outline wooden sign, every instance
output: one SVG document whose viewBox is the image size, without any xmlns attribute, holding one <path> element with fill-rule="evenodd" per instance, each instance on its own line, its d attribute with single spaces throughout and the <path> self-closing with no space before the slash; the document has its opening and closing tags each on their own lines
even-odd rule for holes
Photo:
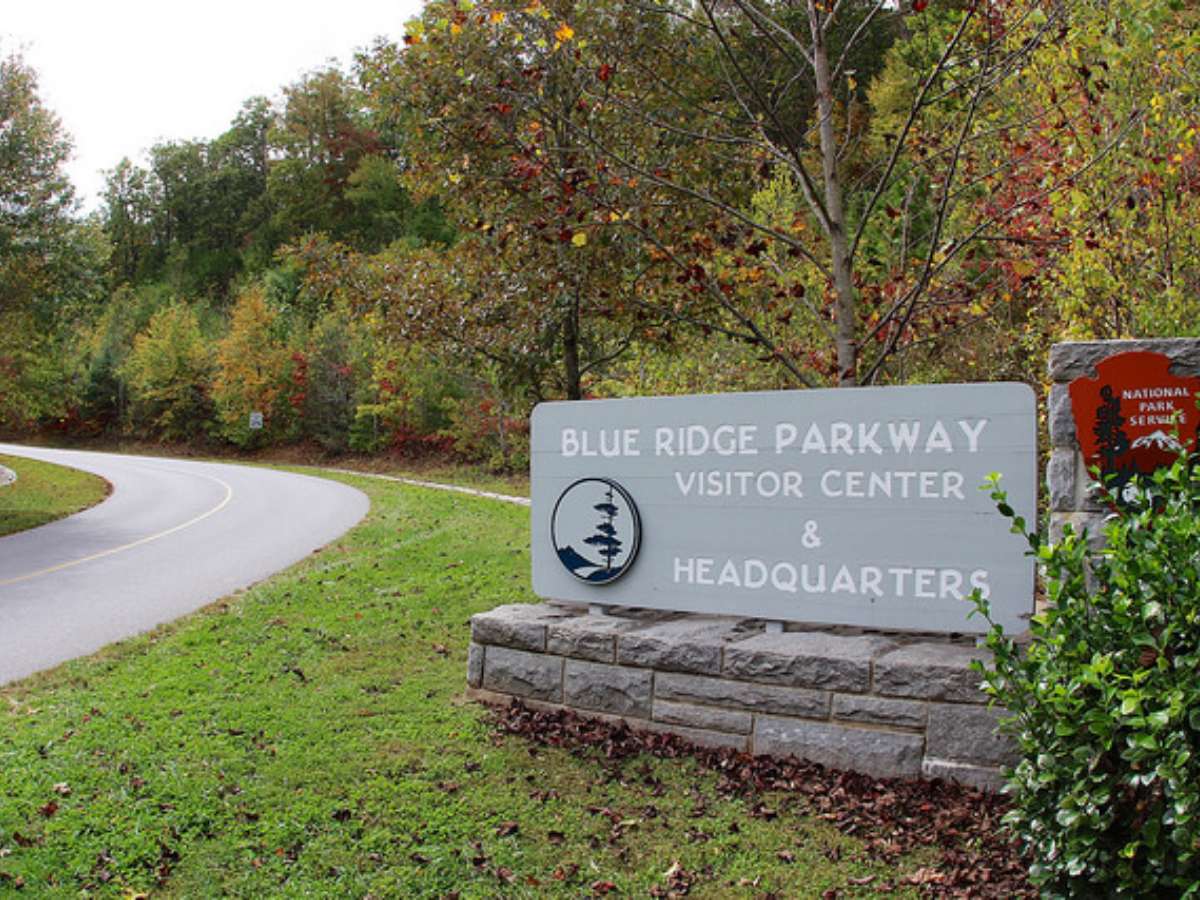
<svg viewBox="0 0 1200 900">
<path fill-rule="evenodd" d="M 1171 359 L 1164 354 L 1147 351 L 1130 351 L 1112 356 L 1098 363 L 1096 378 L 1083 377 L 1070 382 L 1069 389 L 1078 442 L 1088 468 L 1097 468 L 1116 496 L 1120 496 L 1126 485 L 1172 463 L 1182 450 L 1195 452 L 1200 413 L 1195 403 L 1200 393 L 1200 377 L 1181 377 L 1170 374 Z"/>
<path fill-rule="evenodd" d="M 897 629 L 982 632 L 987 624 L 972 613 L 971 591 L 978 589 L 989 599 L 996 622 L 1020 632 L 1032 607 L 1034 564 L 982 487 L 990 473 L 1000 472 L 1012 507 L 1032 523 L 1036 512 L 1036 419 L 1033 393 L 1021 384 L 977 384 L 792 391 L 548 403 L 534 409 L 531 438 L 533 584 L 543 597 L 581 602 Z"/>
</svg>

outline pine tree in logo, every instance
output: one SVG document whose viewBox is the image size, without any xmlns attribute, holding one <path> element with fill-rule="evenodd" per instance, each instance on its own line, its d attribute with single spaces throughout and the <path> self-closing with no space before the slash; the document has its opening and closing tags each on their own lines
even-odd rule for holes
<svg viewBox="0 0 1200 900">
<path fill-rule="evenodd" d="M 596 533 L 584 539 L 584 543 L 600 548 L 600 555 L 605 561 L 605 575 L 611 573 L 613 569 L 613 559 L 622 552 L 621 548 L 622 543 L 616 536 L 617 532 L 613 522 L 618 513 L 618 507 L 613 503 L 614 497 L 614 492 L 611 484 L 607 489 L 604 501 L 592 507 L 604 515 L 603 519 L 596 527 Z"/>
<path fill-rule="evenodd" d="M 1097 409 L 1093 432 L 1097 440 L 1097 449 L 1102 459 L 1101 477 L 1111 493 L 1120 501 L 1124 494 L 1125 487 L 1133 478 L 1136 473 L 1135 463 L 1131 460 L 1121 465 L 1118 461 L 1131 449 L 1130 440 L 1122 427 L 1126 420 L 1121 414 L 1120 401 L 1110 385 L 1104 385 L 1100 392 L 1102 402 Z"/>
<path fill-rule="evenodd" d="M 1103 473 L 1108 474 L 1117 471 L 1116 460 L 1130 449 L 1129 439 L 1121 427 L 1125 423 L 1125 419 L 1120 413 L 1120 401 L 1109 384 L 1101 388 L 1102 404 L 1097 408 L 1096 419 L 1093 431 L 1097 439 L 1097 447 L 1103 459 Z"/>
</svg>

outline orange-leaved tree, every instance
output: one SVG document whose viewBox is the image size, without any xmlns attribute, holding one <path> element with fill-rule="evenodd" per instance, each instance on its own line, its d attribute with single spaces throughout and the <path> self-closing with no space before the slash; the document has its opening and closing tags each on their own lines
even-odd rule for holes
<svg viewBox="0 0 1200 900">
<path fill-rule="evenodd" d="M 248 447 L 267 442 L 276 442 L 291 436 L 295 425 L 295 414 L 286 399 L 293 361 L 276 312 L 268 304 L 262 288 L 256 286 L 242 290 L 232 311 L 229 331 L 217 347 L 217 370 L 213 386 L 213 393 L 221 434 L 237 446 Z M 251 413 L 262 413 L 262 428 L 251 428 Z"/>
</svg>

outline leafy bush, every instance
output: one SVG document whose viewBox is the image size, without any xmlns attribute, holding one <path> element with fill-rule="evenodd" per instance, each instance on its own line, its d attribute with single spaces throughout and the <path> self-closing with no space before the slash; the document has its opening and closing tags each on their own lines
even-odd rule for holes
<svg viewBox="0 0 1200 900">
<path fill-rule="evenodd" d="M 416 344 L 388 340 L 376 331 L 370 331 L 369 376 L 357 408 L 355 424 L 351 431 L 351 448 L 364 452 L 380 452 L 387 450 L 396 455 L 412 457 L 448 454 L 453 441 L 442 433 L 451 424 L 451 412 L 465 392 L 462 377 L 442 364 L 423 347 Z"/>
<path fill-rule="evenodd" d="M 332 310 L 318 319 L 311 332 L 307 357 L 307 382 L 303 411 L 305 432 L 330 453 L 342 453 L 348 448 L 351 429 L 355 419 L 357 384 L 364 374 L 355 367 L 351 329 L 344 314 Z"/>
<path fill-rule="evenodd" d="M 131 394 L 133 420 L 169 440 L 184 440 L 202 435 L 210 427 L 213 408 L 209 393 L 214 364 L 210 343 L 203 333 L 195 308 L 177 302 L 160 310 L 151 318 L 146 330 L 136 336 L 132 349 L 117 372 L 128 385 Z"/>
<path fill-rule="evenodd" d="M 470 462 L 479 463 L 496 472 L 526 471 L 529 464 L 529 419 L 524 410 L 516 409 L 508 402 L 502 393 L 491 395 L 485 390 L 476 395 L 470 395 L 455 402 L 450 412 L 450 424 L 442 433 L 452 440 L 455 455 Z"/>
<path fill-rule="evenodd" d="M 65 347 L 57 346 L 54 337 L 40 332 L 32 316 L 19 313 L 0 314 L 0 428 L 29 428 L 37 419 L 64 416 L 70 403 L 71 359 Z"/>
<path fill-rule="evenodd" d="M 1015 804 L 1007 819 L 1032 858 L 1031 878 L 1050 896 L 1200 897 L 1200 470 L 1183 460 L 1157 473 L 1138 496 L 1108 518 L 1105 549 L 1090 552 L 1086 536 L 1067 531 L 1059 542 L 1050 545 L 1027 533 L 1047 576 L 1047 609 L 1031 621 L 1032 644 L 1022 649 L 994 624 L 986 640 L 994 655 L 994 668 L 980 667 L 990 696 L 1015 714 L 1006 723 L 1020 745 L 1021 760 L 1010 774 L 1007 789 Z M 1016 532 L 1026 534 L 1024 520 L 1013 515 L 995 481 L 992 495 Z M 986 602 L 975 600 L 986 616 Z"/>
</svg>

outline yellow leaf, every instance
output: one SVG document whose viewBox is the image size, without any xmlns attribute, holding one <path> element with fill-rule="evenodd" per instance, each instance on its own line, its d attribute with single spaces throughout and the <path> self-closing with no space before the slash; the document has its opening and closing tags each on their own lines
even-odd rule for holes
<svg viewBox="0 0 1200 900">
<path fill-rule="evenodd" d="M 584 247 L 587 243 L 587 237 L 586 233 L 581 231 L 582 232 L 576 232 L 572 238 L 572 244 L 577 247 Z"/>
<path fill-rule="evenodd" d="M 561 43 L 569 42 L 574 36 L 575 32 L 570 26 L 564 23 L 555 31 L 555 38 Z"/>
<path fill-rule="evenodd" d="M 506 14 L 503 10 L 493 10 L 490 15 L 490 22 L 493 24 L 500 24 L 504 22 Z"/>
<path fill-rule="evenodd" d="M 456 22 L 450 24 L 450 34 L 455 35 L 461 34 L 462 30 L 462 25 Z"/>
</svg>

